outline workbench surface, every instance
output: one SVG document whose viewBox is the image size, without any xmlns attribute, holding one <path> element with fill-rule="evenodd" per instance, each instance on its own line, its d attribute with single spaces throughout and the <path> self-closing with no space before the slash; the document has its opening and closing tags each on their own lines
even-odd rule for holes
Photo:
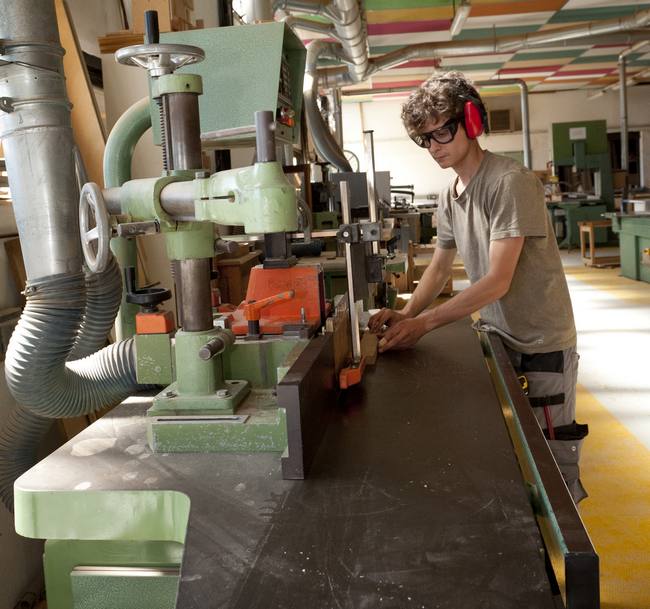
<svg viewBox="0 0 650 609">
<path fill-rule="evenodd" d="M 375 609 L 379 608 L 474 609 L 550 609 L 555 608 L 545 570 L 542 543 L 477 337 L 465 320 L 428 334 L 413 350 L 381 355 L 375 368 L 367 371 L 362 386 L 350 390 L 335 410 L 307 481 L 282 481 L 278 454 L 151 454 L 145 443 L 144 401 L 122 404 L 23 476 L 17 483 L 17 509 L 31 506 L 24 527 L 43 537 L 83 539 L 88 533 L 125 539 L 146 535 L 173 540 L 185 531 L 182 494 L 190 498 L 189 520 L 178 602 L 178 609 Z M 67 506 L 57 522 L 47 522 L 48 501 Z M 83 523 L 84 516 L 95 520 L 93 529 Z"/>
</svg>

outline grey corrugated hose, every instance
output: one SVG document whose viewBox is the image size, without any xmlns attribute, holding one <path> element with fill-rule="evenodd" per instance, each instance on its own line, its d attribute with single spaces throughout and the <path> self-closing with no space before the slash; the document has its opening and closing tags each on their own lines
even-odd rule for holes
<svg viewBox="0 0 650 609">
<path fill-rule="evenodd" d="M 105 271 L 98 273 L 87 273 L 85 277 L 86 295 L 85 311 L 75 344 L 67 359 L 69 361 L 80 359 L 94 353 L 106 345 L 107 338 L 112 328 L 121 303 L 123 285 L 119 266 L 115 258 L 112 257 Z"/>
<path fill-rule="evenodd" d="M 105 271 L 97 274 L 61 276 L 29 284 L 27 291 L 27 304 L 9 345 L 5 366 L 8 385 L 20 405 L 15 407 L 0 435 L 0 499 L 11 511 L 13 504 L 13 481 L 35 463 L 37 447 L 50 426 L 53 418 L 80 416 L 118 403 L 139 388 L 135 375 L 134 341 L 130 340 L 104 347 L 121 301 L 122 283 L 118 265 L 113 259 Z"/>
</svg>

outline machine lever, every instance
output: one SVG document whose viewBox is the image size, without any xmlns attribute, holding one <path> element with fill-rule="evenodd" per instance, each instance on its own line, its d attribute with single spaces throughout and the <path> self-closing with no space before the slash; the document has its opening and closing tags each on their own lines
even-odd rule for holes
<svg viewBox="0 0 650 609">
<path fill-rule="evenodd" d="M 266 298 L 258 300 L 254 300 L 244 303 L 243 307 L 245 319 L 248 321 L 248 327 L 249 335 L 256 336 L 260 334 L 260 326 L 261 310 L 266 307 L 278 302 L 290 300 L 295 297 L 295 290 L 289 290 Z"/>
<path fill-rule="evenodd" d="M 199 358 L 204 361 L 208 361 L 225 350 L 229 346 L 233 344 L 234 340 L 234 335 L 228 331 L 222 331 L 220 334 L 214 337 L 199 349 L 198 354 Z"/>
<path fill-rule="evenodd" d="M 146 312 L 153 312 L 157 311 L 157 306 L 163 302 L 171 298 L 171 291 L 164 288 L 158 288 L 150 286 L 139 288 L 136 287 L 136 273 L 134 267 L 125 267 L 124 272 L 125 279 L 126 299 L 127 302 L 141 306 Z"/>
</svg>

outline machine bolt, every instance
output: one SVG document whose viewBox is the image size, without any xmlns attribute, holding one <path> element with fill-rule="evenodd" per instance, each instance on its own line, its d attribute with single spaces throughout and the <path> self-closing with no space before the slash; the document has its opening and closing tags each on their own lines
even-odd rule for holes
<svg viewBox="0 0 650 609">
<path fill-rule="evenodd" d="M 216 394 L 218 398 L 226 398 L 230 397 L 230 391 L 227 389 L 219 389 L 221 390 L 217 390 Z"/>
<path fill-rule="evenodd" d="M 11 113 L 14 111 L 14 107 L 12 98 L 8 97 L 0 97 L 0 110 L 1 110 L 6 113 Z"/>
<path fill-rule="evenodd" d="M 169 390 L 164 392 L 163 396 L 167 398 L 172 398 L 176 395 L 174 391 Z"/>
</svg>

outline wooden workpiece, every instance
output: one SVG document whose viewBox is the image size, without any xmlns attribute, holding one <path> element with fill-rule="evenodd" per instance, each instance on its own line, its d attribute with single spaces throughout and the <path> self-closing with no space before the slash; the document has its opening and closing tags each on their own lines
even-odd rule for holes
<svg viewBox="0 0 650 609">
<path fill-rule="evenodd" d="M 216 263 L 219 274 L 218 282 L 222 303 L 229 303 L 237 305 L 245 299 L 249 276 L 252 268 L 259 263 L 261 252 L 260 250 L 255 250 L 236 257 L 230 257 L 220 256 L 216 258 Z"/>
</svg>

